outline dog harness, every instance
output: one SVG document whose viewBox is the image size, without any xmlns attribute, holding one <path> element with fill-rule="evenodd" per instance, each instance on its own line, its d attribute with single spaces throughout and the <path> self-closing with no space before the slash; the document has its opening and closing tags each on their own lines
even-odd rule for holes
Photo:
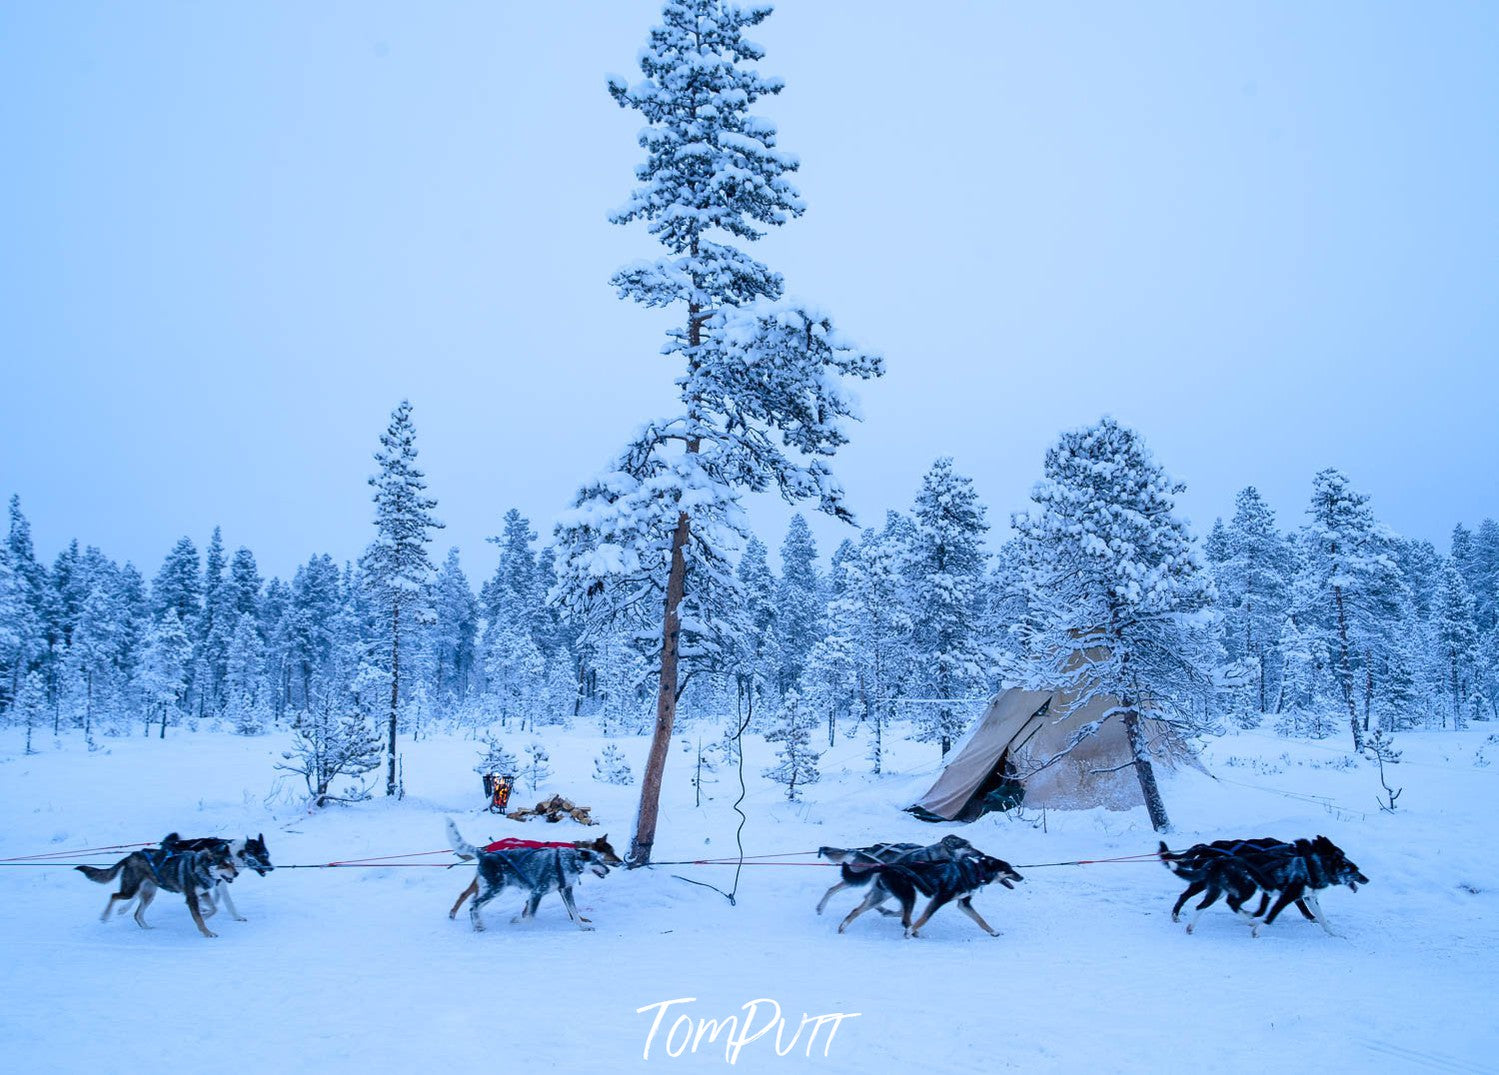
<svg viewBox="0 0 1499 1075">
<path fill-rule="evenodd" d="M 515 837 L 511 837 L 492 842 L 481 849 L 486 852 L 500 852 L 527 849 L 560 848 L 571 848 L 575 846 L 572 842 L 556 841 L 551 842 L 532 840 Z"/>
</svg>

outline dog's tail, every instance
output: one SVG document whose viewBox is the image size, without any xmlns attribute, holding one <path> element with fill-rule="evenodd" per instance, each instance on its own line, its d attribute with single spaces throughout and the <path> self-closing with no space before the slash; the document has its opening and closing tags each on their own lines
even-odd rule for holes
<svg viewBox="0 0 1499 1075">
<path fill-rule="evenodd" d="M 75 866 L 76 871 L 83 873 L 90 880 L 101 884 L 111 882 L 118 874 L 130 856 L 127 856 L 109 867 L 102 869 L 84 865 Z"/>
<path fill-rule="evenodd" d="M 446 821 L 446 829 L 448 837 L 453 846 L 454 852 L 464 859 L 469 860 L 477 856 L 478 848 L 464 840 L 452 820 L 449 817 Z"/>
<path fill-rule="evenodd" d="M 1164 866 L 1174 874 L 1180 874 L 1178 862 L 1182 855 L 1172 852 L 1164 841 L 1159 841 L 1158 855 Z"/>
</svg>

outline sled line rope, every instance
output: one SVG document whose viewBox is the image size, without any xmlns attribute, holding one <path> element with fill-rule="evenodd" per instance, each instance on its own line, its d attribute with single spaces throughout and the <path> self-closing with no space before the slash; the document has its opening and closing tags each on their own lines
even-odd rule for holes
<svg viewBox="0 0 1499 1075">
<path fill-rule="evenodd" d="M 1067 866 L 1075 866 L 1114 863 L 1136 863 L 1152 861 L 1159 861 L 1159 853 L 1154 851 L 1140 854 L 1093 859 L 1084 859 L 1055 862 L 1030 864 L 1016 864 L 1014 868 L 1019 869 L 1028 869 Z"/>
<path fill-rule="evenodd" d="M 1364 818 L 1368 816 L 1366 812 L 1347 807 L 1329 798 L 1301 793 L 1287 791 L 1266 786 L 1229 779 L 1215 774 L 1211 778 L 1217 781 L 1266 793 L 1301 802 L 1318 805 L 1329 811 L 1337 811 Z"/>
<path fill-rule="evenodd" d="M 0 859 L 0 864 L 20 863 L 29 861 L 62 858 L 74 855 L 82 855 L 98 852 L 129 850 L 155 846 L 154 842 L 111 845 L 40 854 L 20 856 L 10 858 Z"/>
</svg>

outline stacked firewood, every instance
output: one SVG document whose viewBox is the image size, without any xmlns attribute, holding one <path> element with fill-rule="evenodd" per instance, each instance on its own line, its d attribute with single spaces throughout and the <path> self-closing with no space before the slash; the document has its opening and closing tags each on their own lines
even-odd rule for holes
<svg viewBox="0 0 1499 1075">
<path fill-rule="evenodd" d="M 555 795 L 548 799 L 537 803 L 534 808 L 521 808 L 505 815 L 511 820 L 525 821 L 535 817 L 544 817 L 547 822 L 558 822 L 565 816 L 581 824 L 590 826 L 599 824 L 591 816 L 591 807 L 577 805 L 559 795 Z"/>
</svg>

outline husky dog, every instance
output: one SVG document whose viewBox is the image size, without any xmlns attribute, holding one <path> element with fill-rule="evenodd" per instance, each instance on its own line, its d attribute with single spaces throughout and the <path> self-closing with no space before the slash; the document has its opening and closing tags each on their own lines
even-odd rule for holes
<svg viewBox="0 0 1499 1075">
<path fill-rule="evenodd" d="M 600 838 L 567 842 L 546 842 L 511 840 L 503 840 L 486 846 L 482 851 L 513 850 L 535 847 L 568 847 L 595 852 L 601 857 L 605 865 L 611 867 L 622 865 L 623 861 L 609 842 L 606 834 Z M 465 901 L 478 893 L 479 883 L 477 876 L 460 895 L 450 910 L 449 918 L 453 920 Z M 468 861 L 473 856 L 460 853 L 460 857 Z M 581 921 L 585 923 L 590 919 L 580 916 Z"/>
<path fill-rule="evenodd" d="M 199 903 L 199 891 L 211 889 L 220 882 L 232 882 L 238 871 L 227 849 L 192 851 L 172 851 L 163 849 L 134 852 L 105 870 L 82 865 L 75 868 L 94 882 L 107 883 L 120 876 L 120 889 L 112 895 L 100 919 L 106 922 L 116 903 L 140 898 L 133 917 L 141 928 L 150 929 L 143 914 L 159 889 L 183 895 L 194 921 L 202 934 L 209 938 L 218 936 L 207 928 Z"/>
<path fill-rule="evenodd" d="M 921 861 L 947 860 L 961 855 L 976 853 L 970 842 L 960 836 L 949 834 L 936 844 L 926 845 L 887 842 L 860 848 L 848 849 L 823 846 L 818 849 L 818 857 L 841 865 L 840 881 L 828 889 L 816 907 L 816 913 L 822 914 L 829 899 L 837 892 L 850 887 L 864 887 L 874 879 L 879 866 L 912 856 Z M 880 913 L 890 915 L 895 913 L 880 906 Z"/>
<path fill-rule="evenodd" d="M 959 906 L 979 927 L 992 936 L 999 935 L 971 905 L 972 896 L 983 886 L 996 881 L 1009 889 L 1024 878 L 1008 863 L 975 850 L 952 858 L 933 860 L 921 860 L 907 856 L 877 868 L 869 896 L 841 922 L 838 932 L 842 933 L 860 915 L 893 896 L 900 902 L 902 923 L 907 937 L 915 938 L 935 912 L 948 903 L 956 900 Z M 921 916 L 913 923 L 911 916 L 918 892 L 929 897 L 930 901 Z"/>
<path fill-rule="evenodd" d="M 251 838 L 247 836 L 230 840 L 212 837 L 183 839 L 176 833 L 172 833 L 162 839 L 160 846 L 163 851 L 218 851 L 226 848 L 238 870 L 252 870 L 262 877 L 274 870 L 263 833 Z M 217 911 L 217 904 L 220 900 L 236 921 L 248 921 L 237 910 L 230 896 L 228 885 L 221 881 L 211 889 L 199 893 L 200 903 L 204 906 L 205 918 L 212 917 Z M 119 913 L 123 914 L 129 908 L 122 906 Z"/>
<path fill-rule="evenodd" d="M 607 876 L 609 868 L 602 855 L 595 851 L 573 847 L 545 847 L 487 851 L 470 844 L 462 838 L 452 820 L 447 819 L 447 832 L 455 850 L 462 855 L 475 857 L 478 861 L 478 893 L 470 905 L 470 918 L 476 932 L 484 929 L 480 912 L 482 907 L 509 885 L 514 884 L 528 892 L 527 904 L 513 922 L 533 917 L 541 899 L 549 892 L 556 891 L 562 899 L 570 918 L 586 931 L 594 928 L 580 917 L 571 891 L 586 870 L 601 878 Z"/>
<path fill-rule="evenodd" d="M 1292 844 L 1248 851 L 1208 863 L 1203 878 L 1205 895 L 1186 931 L 1191 934 L 1203 910 L 1222 896 L 1229 907 L 1251 923 L 1251 934 L 1257 937 L 1262 926 L 1270 924 L 1286 906 L 1297 900 L 1305 900 L 1311 915 L 1329 935 L 1337 936 L 1322 913 L 1316 891 L 1344 883 L 1354 891 L 1369 880 L 1339 847 L 1323 835 L 1312 839 L 1299 839 Z M 1278 894 L 1268 914 L 1262 919 L 1243 910 L 1243 904 L 1257 892 Z"/>
<path fill-rule="evenodd" d="M 1197 844 L 1181 852 L 1171 852 L 1163 840 L 1159 844 L 1158 855 L 1165 866 L 1176 875 L 1190 882 L 1172 908 L 1171 919 L 1178 923 L 1181 909 L 1187 900 L 1206 889 L 1208 883 L 1204 879 L 1212 865 L 1224 858 L 1239 856 L 1255 856 L 1278 849 L 1290 849 L 1293 845 L 1275 838 L 1258 838 L 1242 840 L 1221 840 L 1206 844 Z M 1303 897 L 1295 901 L 1298 909 L 1307 920 L 1316 920 Z M 1262 893 L 1259 907 L 1254 913 L 1255 918 L 1264 915 L 1271 898 L 1269 893 Z"/>
</svg>

